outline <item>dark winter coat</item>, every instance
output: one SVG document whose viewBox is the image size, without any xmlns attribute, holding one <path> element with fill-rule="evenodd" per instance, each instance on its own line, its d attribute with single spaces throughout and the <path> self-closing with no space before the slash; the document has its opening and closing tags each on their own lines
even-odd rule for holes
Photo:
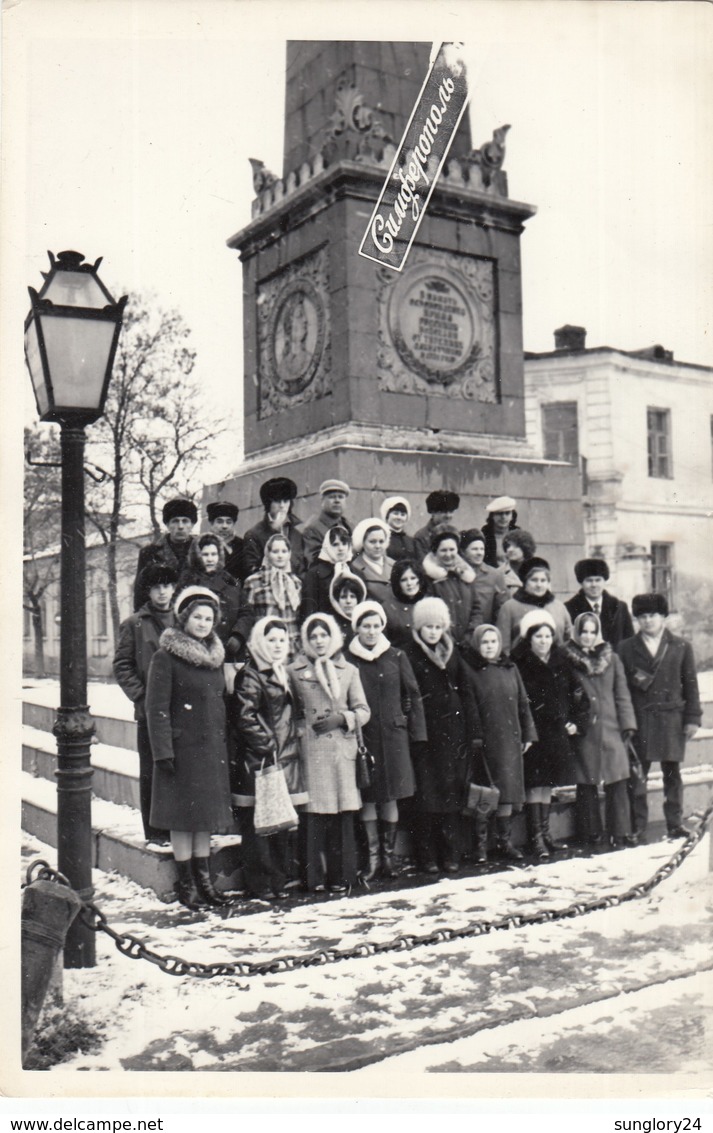
<svg viewBox="0 0 713 1133">
<path fill-rule="evenodd" d="M 389 558 L 395 561 L 403 559 L 411 559 L 422 558 L 418 551 L 415 539 L 414 537 L 403 532 L 397 533 L 392 531 L 390 535 L 387 551 Z"/>
<path fill-rule="evenodd" d="M 325 535 L 335 524 L 344 527 L 351 535 L 352 525 L 344 516 L 334 518 L 321 511 L 318 515 L 310 517 L 302 528 L 302 536 L 304 555 L 304 570 L 316 561 L 323 545 Z"/>
<path fill-rule="evenodd" d="M 224 551 L 225 555 L 225 570 L 236 580 L 243 581 L 245 576 L 244 559 L 244 540 L 239 536 L 235 535 L 229 540 L 223 540 Z"/>
<path fill-rule="evenodd" d="M 230 741 L 230 764 L 233 801 L 237 806 L 255 806 L 255 772 L 261 765 L 277 762 L 283 770 L 293 806 L 307 803 L 307 795 L 303 779 L 295 716 L 295 696 L 292 681 L 288 676 L 289 688 L 285 689 L 271 669 L 262 669 L 251 659 L 237 676 L 234 692 L 227 698 Z"/>
<path fill-rule="evenodd" d="M 650 762 L 682 762 L 685 757 L 685 742 L 684 727 L 688 724 L 701 725 L 702 714 L 693 651 L 688 642 L 664 629 L 656 657 L 652 657 L 639 633 L 620 644 L 618 652 L 623 664 L 637 721 L 638 730 L 635 743 L 640 759 Z M 647 690 L 642 687 L 651 675 L 654 679 Z"/>
<path fill-rule="evenodd" d="M 215 627 L 215 631 L 225 647 L 227 661 L 239 661 L 245 658 L 245 646 L 256 619 L 255 612 L 244 599 L 241 586 L 227 570 L 208 572 L 190 569 L 183 572 L 179 581 L 179 589 L 192 585 L 202 586 L 211 590 L 219 599 L 220 607 L 220 619 Z"/>
<path fill-rule="evenodd" d="M 150 664 L 146 700 L 147 721 L 154 763 L 150 824 L 160 829 L 219 832 L 229 829 L 232 823 L 226 738 L 223 670 L 224 649 L 216 634 L 212 632 L 206 642 L 198 641 L 175 627 L 162 633 L 159 647 Z M 175 770 L 173 774 L 161 766 L 166 759 L 174 761 Z"/>
<path fill-rule="evenodd" d="M 335 568 L 333 563 L 322 560 L 316 560 L 307 570 L 302 579 L 302 601 L 299 613 L 300 622 L 304 621 L 310 614 L 319 612 L 333 614 L 334 609 L 330 599 L 330 588 L 334 578 Z"/>
<path fill-rule="evenodd" d="M 475 582 L 475 576 L 473 568 L 459 556 L 457 570 L 449 571 L 442 567 L 433 554 L 429 553 L 423 561 L 423 566 L 434 595 L 442 599 L 448 607 L 451 619 L 450 634 L 457 646 L 469 642 L 475 629 L 483 622 Z"/>
<path fill-rule="evenodd" d="M 413 796 L 415 783 L 410 752 L 410 742 L 424 742 L 428 739 L 419 689 L 410 663 L 404 651 L 391 647 L 374 660 L 366 660 L 349 651 L 349 659 L 358 669 L 371 715 L 369 722 L 363 728 L 364 741 L 375 761 L 375 782 L 372 788 L 361 791 L 363 801 L 381 803 Z"/>
<path fill-rule="evenodd" d="M 503 573 L 498 569 L 483 563 L 478 566 L 471 566 L 475 576 L 474 586 L 478 599 L 482 624 L 495 624 L 495 620 L 501 607 L 509 597 Z"/>
<path fill-rule="evenodd" d="M 243 551 L 241 580 L 244 580 L 262 567 L 266 543 L 275 532 L 264 515 L 261 520 L 245 533 Z M 303 537 L 298 525 L 300 521 L 297 516 L 290 514 L 283 529 L 280 533 L 288 539 L 291 552 L 291 572 L 301 578 L 305 570 Z"/>
<path fill-rule="evenodd" d="M 634 630 L 630 613 L 626 603 L 610 594 L 605 590 L 602 595 L 601 602 L 601 611 L 599 615 L 602 638 L 616 650 L 621 641 L 633 636 Z M 570 615 L 573 623 L 580 613 L 591 613 L 592 607 L 581 589 L 578 593 L 564 603 Z"/>
<path fill-rule="evenodd" d="M 522 748 L 524 743 L 537 741 L 537 735 L 523 682 L 518 669 L 512 661 L 502 658 L 496 663 L 490 663 L 479 657 L 472 662 L 472 682 L 483 734 L 483 749 L 482 754 L 493 782 L 500 792 L 499 803 L 520 807 L 524 801 L 524 772 Z M 487 777 L 477 780 L 488 786 Z"/>
<path fill-rule="evenodd" d="M 187 565 L 189 552 L 195 540 L 191 539 L 186 542 L 180 543 L 173 542 L 166 533 L 155 542 L 140 548 L 138 557 L 136 573 L 134 584 L 134 609 L 136 610 L 147 600 L 148 595 L 143 592 L 139 584 L 140 573 L 150 563 L 157 563 L 172 567 L 179 577 Z"/>
<path fill-rule="evenodd" d="M 435 523 L 430 518 L 427 523 L 414 534 L 413 538 L 415 549 L 415 557 L 418 561 L 422 562 L 426 555 L 430 553 L 431 547 L 431 539 L 435 530 L 443 524 Z"/>
<path fill-rule="evenodd" d="M 497 538 L 495 533 L 493 517 L 489 515 L 486 523 L 482 526 L 481 530 L 485 538 L 485 547 L 484 562 L 488 565 L 496 568 L 501 565 L 498 559 Z M 509 531 L 520 529 L 517 520 L 517 512 L 513 511 L 513 516 L 509 524 Z"/>
<path fill-rule="evenodd" d="M 512 652 L 525 687 L 538 738 L 524 756 L 525 789 L 571 785 L 575 782 L 575 770 L 571 753 L 570 737 L 565 729 L 565 723 L 574 723 L 581 735 L 586 730 L 589 720 L 589 701 L 581 681 L 563 649 L 554 644 L 547 662 L 542 661 L 533 652 L 524 640 Z"/>
<path fill-rule="evenodd" d="M 117 683 L 134 705 L 134 713 L 136 721 L 144 721 L 146 716 L 145 703 L 146 687 L 150 662 L 159 645 L 159 640 L 165 628 L 173 625 L 173 613 L 169 611 L 164 620 L 148 601 L 135 613 L 121 623 L 119 638 L 113 662 L 113 672 Z"/>
<path fill-rule="evenodd" d="M 575 782 L 582 784 L 614 783 L 629 777 L 629 758 L 621 735 L 622 731 L 635 731 L 637 724 L 622 663 L 607 642 L 596 648 L 593 654 L 586 653 L 572 640 L 564 649 L 577 671 L 590 703 L 590 715 L 586 732 L 575 737 L 571 746 L 575 768 Z"/>
<path fill-rule="evenodd" d="M 392 645 L 398 648 L 409 648 L 413 640 L 413 612 L 415 603 L 410 602 L 396 598 L 392 593 L 385 595 L 382 604 L 387 620 L 385 633 Z M 421 597 L 427 596 L 430 592 L 430 587 L 428 593 L 424 592 Z"/>
<path fill-rule="evenodd" d="M 433 813 L 458 813 L 465 806 L 472 767 L 472 751 L 474 742 L 482 734 L 470 677 L 465 663 L 455 647 L 444 670 L 437 666 L 413 639 L 406 652 L 411 663 L 421 696 L 428 738 L 427 742 L 412 744 L 411 751 L 416 781 L 415 805 L 418 810 Z"/>
</svg>

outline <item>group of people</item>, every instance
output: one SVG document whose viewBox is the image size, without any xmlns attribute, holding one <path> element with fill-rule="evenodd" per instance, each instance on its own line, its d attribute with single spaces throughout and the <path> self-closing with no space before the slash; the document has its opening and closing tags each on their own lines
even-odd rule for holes
<svg viewBox="0 0 713 1133">
<path fill-rule="evenodd" d="M 123 622 L 114 662 L 115 678 L 136 706 L 141 810 L 146 841 L 171 846 L 177 867 L 179 900 L 192 909 L 226 902 L 210 875 L 210 834 L 240 829 L 244 887 L 251 896 L 279 900 L 295 877 L 310 891 L 346 892 L 357 880 L 397 874 L 396 835 L 400 826 L 408 831 L 417 865 L 425 874 L 456 873 L 464 860 L 484 863 L 492 852 L 512 863 L 524 859 L 512 836 L 513 815 L 525 808 L 528 855 L 541 861 L 560 848 L 549 828 L 553 789 L 575 785 L 576 838 L 583 844 L 634 845 L 646 836 L 646 781 L 652 761 L 662 763 L 668 835 L 685 836 L 680 763 L 702 717 L 691 645 L 666 629 L 667 602 L 661 594 L 640 594 L 632 602 L 636 633 L 626 604 L 606 591 L 610 569 L 602 558 L 583 559 L 574 566 L 580 589 L 564 604 L 550 592 L 550 564 L 538 554 L 534 535 L 517 527 L 516 500 L 504 495 L 488 503 L 484 527 L 460 531 L 453 521 L 460 497 L 450 490 L 433 491 L 426 500 L 430 522 L 410 535 L 410 502 L 402 496 L 387 497 L 376 515 L 352 524 L 345 515 L 350 486 L 336 479 L 321 484 L 321 511 L 302 525 L 294 512 L 297 485 L 281 476 L 261 485 L 264 517 L 241 538 L 235 534 L 238 505 L 219 501 L 207 505 L 208 532 L 194 536 L 198 515 L 193 501 L 173 498 L 164 506 L 165 535 L 140 550 L 135 589 L 136 612 Z M 273 764 L 281 768 L 299 823 L 297 834 L 255 832 L 256 771 Z M 467 807 L 472 783 L 498 788 L 494 823 Z M 369 787 L 357 786 L 357 750 L 363 744 L 374 761 Z"/>
</svg>

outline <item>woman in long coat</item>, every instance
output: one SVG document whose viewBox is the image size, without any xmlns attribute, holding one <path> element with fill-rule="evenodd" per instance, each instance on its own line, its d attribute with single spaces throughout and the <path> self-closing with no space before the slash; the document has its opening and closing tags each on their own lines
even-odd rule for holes
<svg viewBox="0 0 713 1133">
<path fill-rule="evenodd" d="M 413 640 L 413 613 L 416 603 L 433 593 L 421 563 L 414 559 L 403 559 L 395 563 L 391 572 L 391 591 L 386 593 L 381 603 L 387 618 L 386 634 L 394 647 L 403 648 L 410 646 Z"/>
<path fill-rule="evenodd" d="M 587 731 L 577 737 L 573 747 L 576 789 L 575 819 L 578 841 L 595 845 L 602 841 L 602 827 L 598 794 L 599 783 L 604 783 L 606 833 L 615 845 L 633 844 L 628 794 L 629 760 L 624 741 L 632 738 L 636 731 L 636 720 L 622 663 L 602 637 L 600 620 L 594 612 L 578 614 L 574 622 L 572 638 L 565 647 L 569 659 L 577 671 L 590 702 L 590 716 Z"/>
<path fill-rule="evenodd" d="M 553 620 L 558 645 L 562 645 L 570 637 L 572 624 L 569 612 L 564 604 L 554 596 L 549 588 L 551 576 L 548 560 L 537 557 L 533 557 L 524 561 L 518 571 L 522 585 L 501 607 L 497 616 L 497 627 L 501 632 L 505 650 L 510 652 L 521 636 L 520 624 L 524 616 L 534 610 L 545 610 Z"/>
<path fill-rule="evenodd" d="M 368 597 L 375 601 L 381 602 L 391 587 L 390 581 L 394 560 L 387 555 L 391 532 L 387 523 L 378 518 L 367 518 L 356 524 L 352 536 L 352 543 L 355 554 L 351 564 L 351 569 L 362 578 L 366 585 Z"/>
<path fill-rule="evenodd" d="M 511 844 L 511 827 L 513 811 L 521 809 L 525 799 L 523 755 L 538 738 L 522 679 L 516 666 L 503 652 L 501 635 L 494 625 L 484 625 L 476 628 L 472 653 L 467 657 L 473 676 L 473 684 L 483 735 L 482 757 L 486 768 L 485 778 L 478 778 L 478 782 L 488 785 L 488 774 L 500 792 L 496 819 L 498 849 L 502 856 L 512 860 L 522 860 L 522 854 Z M 476 861 L 487 861 L 487 820 L 476 819 Z"/>
<path fill-rule="evenodd" d="M 465 805 L 472 764 L 471 750 L 480 736 L 480 725 L 469 673 L 448 632 L 450 617 L 447 605 L 439 598 L 424 598 L 415 606 L 413 640 L 407 651 L 421 695 L 428 739 L 425 743 L 413 743 L 411 751 L 416 781 L 415 810 L 416 853 L 422 869 L 428 873 L 437 873 L 439 857 L 446 872 L 455 873 L 459 867 L 462 846 L 460 814 Z"/>
<path fill-rule="evenodd" d="M 353 814 L 361 808 L 361 797 L 356 783 L 357 725 L 364 727 L 371 715 L 357 669 L 341 655 L 343 637 L 331 615 L 315 614 L 306 619 L 301 631 L 303 652 L 289 667 L 299 705 L 301 750 L 306 787 L 309 797 L 303 824 L 302 857 L 305 884 L 308 889 L 321 890 L 326 886 L 333 892 L 342 892 L 355 883 L 357 874 Z M 322 865 L 322 855 L 326 856 L 326 875 Z"/>
<path fill-rule="evenodd" d="M 302 585 L 302 600 L 299 617 L 302 622 L 313 613 L 331 614 L 333 609 L 330 599 L 330 590 L 332 583 L 344 573 L 352 573 L 349 563 L 352 558 L 352 539 L 350 531 L 345 527 L 335 523 L 324 535 L 322 546 L 317 558 L 309 567 L 303 576 Z"/>
<path fill-rule="evenodd" d="M 227 661 L 238 661 L 244 658 L 245 646 L 255 619 L 250 609 L 245 602 L 240 584 L 225 568 L 225 551 L 223 541 L 214 533 L 207 533 L 193 541 L 187 557 L 186 567 L 179 579 L 178 590 L 195 585 L 209 588 L 218 598 L 220 612 L 215 632 L 224 645 Z"/>
<path fill-rule="evenodd" d="M 300 578 L 291 571 L 291 548 L 287 536 L 275 532 L 265 543 L 262 564 L 259 570 L 249 575 L 244 584 L 244 597 L 257 619 L 274 616 L 286 623 L 289 635 L 290 653 L 288 660 L 292 660 L 299 648 L 299 638 L 298 618 L 301 602 L 302 583 Z"/>
<path fill-rule="evenodd" d="M 366 835 L 369 857 L 368 869 L 361 874 L 367 881 L 375 877 L 381 863 L 383 874 L 389 878 L 395 875 L 394 853 L 399 816 L 398 800 L 410 798 L 416 789 L 410 753 L 410 742 L 426 742 L 427 734 L 419 690 L 411 665 L 404 652 L 392 647 L 384 633 L 386 618 L 382 607 L 374 601 L 364 601 L 354 610 L 352 621 L 354 634 L 349 647 L 349 657 L 359 670 L 371 717 L 363 732 L 365 745 L 375 760 L 375 783 L 361 791 L 363 805 L 360 816 Z M 380 841 L 378 819 L 382 820 Z"/>
<path fill-rule="evenodd" d="M 146 714 L 154 765 L 150 822 L 155 826 L 169 830 L 177 869 L 179 901 L 189 908 L 201 908 L 203 903 L 224 904 L 211 879 L 209 863 L 211 833 L 228 830 L 232 824 L 223 679 L 224 648 L 213 627 L 220 613 L 215 595 L 209 589 L 195 586 L 184 589 L 175 600 L 176 625 L 163 632 L 149 668 L 146 698 Z"/>
<path fill-rule="evenodd" d="M 524 761 L 524 773 L 526 796 L 526 813 L 531 853 L 543 859 L 549 856 L 549 850 L 563 849 L 551 838 L 549 828 L 549 811 L 553 787 L 573 784 L 575 772 L 571 751 L 570 738 L 585 731 L 589 721 L 589 700 L 580 680 L 565 651 L 555 643 L 555 622 L 546 610 L 533 609 L 522 619 L 520 640 L 512 654 L 525 686 L 538 738 L 528 751 Z"/>
<path fill-rule="evenodd" d="M 240 811 L 241 848 L 244 882 L 249 893 L 258 898 L 284 897 L 289 870 L 289 831 L 283 831 L 266 836 L 255 834 L 254 821 L 255 793 L 255 772 L 262 766 L 276 762 L 283 771 L 292 803 L 296 808 L 308 802 L 301 769 L 299 744 L 294 716 L 295 698 L 291 679 L 286 670 L 290 644 L 288 626 L 284 621 L 268 616 L 259 620 L 253 628 L 248 644 L 249 660 L 237 677 L 234 692 L 228 699 L 228 719 L 230 727 L 231 786 L 233 803 Z"/>
</svg>

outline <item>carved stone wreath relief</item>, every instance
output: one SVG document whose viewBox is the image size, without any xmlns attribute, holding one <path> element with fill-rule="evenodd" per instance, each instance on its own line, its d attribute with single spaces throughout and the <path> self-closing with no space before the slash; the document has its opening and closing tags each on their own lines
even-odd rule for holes
<svg viewBox="0 0 713 1133">
<path fill-rule="evenodd" d="M 331 391 L 329 357 L 330 340 L 325 298 L 328 294 L 327 250 L 323 248 L 292 265 L 278 275 L 257 286 L 257 304 L 259 399 L 259 418 L 264 419 L 287 408 L 318 399 Z"/>
<path fill-rule="evenodd" d="M 491 260 L 414 248 L 410 252 L 408 266 L 398 278 L 387 268 L 379 269 L 379 342 L 377 356 L 377 371 L 380 388 L 387 391 L 457 398 L 493 403 L 498 401 L 498 388 L 495 310 L 494 264 Z"/>
</svg>

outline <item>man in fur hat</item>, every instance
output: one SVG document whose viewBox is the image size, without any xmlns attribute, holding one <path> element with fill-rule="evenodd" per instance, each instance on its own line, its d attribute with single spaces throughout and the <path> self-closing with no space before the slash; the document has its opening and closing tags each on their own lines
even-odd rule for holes
<svg viewBox="0 0 713 1133">
<path fill-rule="evenodd" d="M 244 539 L 243 558 L 243 574 L 245 579 L 259 570 L 262 565 L 266 543 L 272 535 L 278 533 L 285 536 L 290 546 L 291 554 L 291 572 L 301 577 L 304 571 L 304 551 L 302 533 L 298 528 L 299 518 L 293 511 L 293 502 L 297 495 L 297 486 L 293 480 L 285 477 L 277 477 L 268 480 L 260 486 L 260 495 L 264 510 L 263 518 L 246 532 Z"/>
<path fill-rule="evenodd" d="M 431 541 L 436 529 L 444 525 L 448 526 L 452 524 L 453 516 L 460 506 L 460 497 L 456 492 L 448 490 L 435 490 L 428 495 L 425 502 L 429 517 L 428 522 L 414 534 L 414 539 L 418 560 L 422 561 L 431 550 Z"/>
<path fill-rule="evenodd" d="M 153 562 L 144 567 L 139 576 L 139 589 L 142 600 L 138 610 L 122 622 L 113 662 L 113 673 L 118 684 L 134 705 L 134 715 L 137 722 L 137 748 L 139 756 L 139 790 L 141 815 L 146 841 L 161 846 L 168 845 L 169 832 L 152 827 L 150 821 L 153 761 L 146 719 L 145 700 L 149 664 L 158 647 L 163 630 L 174 626 L 174 615 L 171 605 L 177 581 L 176 571 L 165 563 Z"/>
<path fill-rule="evenodd" d="M 663 776 L 664 810 L 668 836 L 672 838 L 686 837 L 689 833 L 683 824 L 683 788 L 679 766 L 684 761 L 686 742 L 695 736 L 702 718 L 694 655 L 690 644 L 667 629 L 664 623 L 669 611 L 666 598 L 663 594 L 649 593 L 635 596 L 632 603 L 633 616 L 638 620 L 639 632 L 620 644 L 617 651 L 623 663 L 639 729 L 633 739 L 643 772 L 643 779 L 631 787 L 634 828 L 640 840 L 644 840 L 648 816 L 646 782 L 652 762 L 660 762 Z"/>
<path fill-rule="evenodd" d="M 344 507 L 351 490 L 348 484 L 335 478 L 324 481 L 320 486 L 321 511 L 307 520 L 302 530 L 302 536 L 304 548 L 304 570 L 316 560 L 322 547 L 325 535 L 330 528 L 338 524 L 351 534 L 352 526 L 344 515 Z"/>
<path fill-rule="evenodd" d="M 157 541 L 140 548 L 134 586 L 134 610 L 138 609 L 143 601 L 140 584 L 141 571 L 150 563 L 156 562 L 171 566 L 179 577 L 186 564 L 188 554 L 192 541 L 192 533 L 198 517 L 197 508 L 191 499 L 175 498 L 168 501 L 163 507 L 162 516 L 166 531 Z"/>
<path fill-rule="evenodd" d="M 222 541 L 225 552 L 225 569 L 235 580 L 242 579 L 242 563 L 244 548 L 244 540 L 236 534 L 235 528 L 239 513 L 239 507 L 234 503 L 227 501 L 214 501 L 207 505 L 206 513 L 211 532 L 217 535 Z"/>
<path fill-rule="evenodd" d="M 610 578 L 609 568 L 605 560 L 597 558 L 579 560 L 573 569 L 581 588 L 576 594 L 565 602 L 573 622 L 579 614 L 593 612 L 600 618 L 602 638 L 616 649 L 621 642 L 634 635 L 632 620 L 626 603 L 610 594 L 605 588 L 605 584 Z"/>
</svg>

